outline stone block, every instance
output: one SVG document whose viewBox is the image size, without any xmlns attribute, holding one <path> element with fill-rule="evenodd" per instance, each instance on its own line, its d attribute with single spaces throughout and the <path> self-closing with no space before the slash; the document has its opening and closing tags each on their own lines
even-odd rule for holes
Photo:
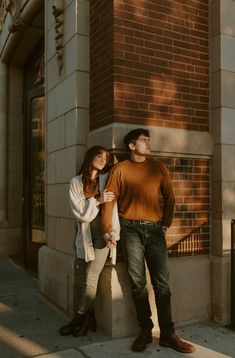
<svg viewBox="0 0 235 358">
<path fill-rule="evenodd" d="M 55 87 L 65 79 L 65 74 L 64 65 L 60 74 L 59 73 L 59 69 L 56 55 L 53 56 L 53 57 L 49 59 L 47 66 L 47 74 L 48 72 L 47 81 L 47 87 L 48 91 Z"/>
<path fill-rule="evenodd" d="M 222 107 L 223 108 L 217 108 L 211 111 L 212 117 L 211 119 L 212 123 L 212 132 L 214 144 L 228 144 L 235 145 L 235 137 L 233 132 L 234 124 L 235 113 L 235 109 Z"/>
<path fill-rule="evenodd" d="M 215 219 L 221 219 L 222 217 L 222 193 L 221 182 L 220 180 L 216 180 L 216 177 L 212 182 L 211 184 L 212 190 L 211 189 L 212 195 L 211 199 L 212 205 L 212 217 Z"/>
<path fill-rule="evenodd" d="M 231 260 L 230 256 L 221 257 L 219 256 L 211 256 L 211 269 L 212 275 L 211 274 L 212 283 L 212 319 L 216 322 L 222 325 L 226 325 L 230 324 L 231 316 Z"/>
<path fill-rule="evenodd" d="M 47 63 L 52 57 L 56 55 L 55 46 L 55 29 L 53 25 L 47 32 L 47 36 L 46 47 L 47 50 L 45 54 L 46 54 L 45 62 Z"/>
<path fill-rule="evenodd" d="M 66 146 L 69 146 L 77 144 L 81 145 L 86 145 L 87 137 L 87 136 L 89 132 L 89 111 L 88 109 L 76 108 L 66 114 Z"/>
<path fill-rule="evenodd" d="M 211 223 L 212 230 L 211 239 L 211 251 L 212 255 L 218 255 L 218 256 L 222 255 L 223 240 L 222 229 L 222 220 L 217 218 L 212 218 Z"/>
<path fill-rule="evenodd" d="M 123 263 L 119 263 L 114 267 L 110 266 L 106 266 L 103 270 L 100 277 L 96 303 L 96 315 L 98 323 L 102 330 L 110 337 L 116 338 L 135 335 L 138 331 L 138 326 L 135 309 L 132 298 L 131 289 L 131 285 L 125 265 Z"/>
<path fill-rule="evenodd" d="M 221 0 L 220 3 L 220 7 L 221 11 L 220 16 L 220 29 L 221 33 L 231 36 L 235 36 L 235 16 L 234 18 L 235 10 L 235 2 L 232 0 Z"/>
<path fill-rule="evenodd" d="M 63 252 L 72 256 L 75 256 L 75 240 L 77 228 L 76 225 L 76 221 L 74 220 L 61 218 L 57 218 L 56 221 L 56 249 L 59 251 Z"/>
<path fill-rule="evenodd" d="M 46 122 L 52 121 L 52 120 L 56 119 L 56 111 L 57 113 L 56 107 L 57 109 L 56 100 L 56 88 L 53 88 L 52 90 L 48 92 L 46 102 Z"/>
<path fill-rule="evenodd" d="M 152 152 L 158 152 L 158 156 L 162 152 L 178 154 L 182 152 L 185 157 L 188 154 L 197 155 L 204 155 L 211 156 L 213 151 L 213 147 L 211 134 L 207 132 L 202 132 L 172 128 L 157 127 L 153 126 L 148 126 L 151 138 L 151 148 Z M 87 142 L 89 147 L 95 144 L 103 145 L 109 148 L 117 148 L 119 149 L 124 148 L 123 138 L 130 130 L 135 129 L 137 125 L 117 123 L 112 124 L 89 132 Z M 139 126 L 137 127 L 142 127 L 146 128 L 146 126 Z"/>
<path fill-rule="evenodd" d="M 222 222 L 222 243 L 223 251 L 222 253 L 223 255 L 230 254 L 231 250 L 231 220 L 229 219 L 223 219 Z"/>
<path fill-rule="evenodd" d="M 64 17 L 64 42 L 66 45 L 68 41 L 73 37 L 76 32 L 77 34 L 77 15 L 78 11 L 77 6 L 77 1 L 73 1 L 65 8 Z"/>
<path fill-rule="evenodd" d="M 76 72 L 74 72 L 56 87 L 56 116 L 58 117 L 70 111 L 76 107 L 78 102 L 77 83 L 78 80 Z M 83 83 L 80 84 L 83 85 Z"/>
<path fill-rule="evenodd" d="M 88 72 L 90 68 L 90 48 L 89 37 L 80 35 L 74 35 L 66 45 L 65 47 L 66 67 L 66 76 L 68 76 L 73 72 L 78 70 L 81 71 L 86 71 Z"/>
<path fill-rule="evenodd" d="M 47 183 L 50 184 L 55 184 L 56 178 L 56 153 L 54 152 L 47 155 L 46 168 L 47 168 L 46 172 L 47 178 Z"/>
<path fill-rule="evenodd" d="M 66 184 L 56 184 L 54 185 L 47 185 L 47 194 L 46 211 L 49 216 L 64 217 L 65 217 L 66 211 L 66 206 L 67 190 Z"/>
<path fill-rule="evenodd" d="M 172 295 L 173 321 L 174 320 L 176 324 L 184 324 L 197 321 L 204 321 L 210 319 L 210 308 L 211 298 L 210 283 L 211 279 L 210 274 L 210 258 L 207 256 L 197 256 L 193 257 L 172 258 L 169 260 L 170 278 L 170 284 Z"/>
<path fill-rule="evenodd" d="M 217 108 L 221 106 L 221 72 L 220 70 L 211 74 L 211 109 L 213 109 Z"/>
<path fill-rule="evenodd" d="M 82 163 L 83 162 L 86 150 L 86 147 L 82 145 L 81 145 L 77 146 L 76 165 L 76 176 L 77 174 L 80 170 Z"/>
<path fill-rule="evenodd" d="M 235 72 L 226 71 L 222 70 L 224 71 L 221 71 L 221 106 L 224 107 L 235 108 Z"/>
<path fill-rule="evenodd" d="M 78 1 L 77 14 L 77 33 L 83 35 L 89 36 L 90 32 L 90 25 L 89 6 L 89 1 L 84 0 L 80 0 Z"/>
<path fill-rule="evenodd" d="M 221 111 L 221 142 L 225 144 L 231 144 L 235 145 L 234 127 L 235 109 L 231 108 L 222 108 Z"/>
<path fill-rule="evenodd" d="M 223 218 L 230 219 L 231 219 L 235 218 L 235 204 L 234 206 L 235 200 L 235 182 L 233 181 L 223 181 L 222 186 L 222 204 Z"/>
<path fill-rule="evenodd" d="M 47 32 L 52 26 L 54 26 L 55 21 L 54 18 L 52 11 L 52 7 L 55 1 L 53 0 L 47 0 L 45 3 L 45 24 Z"/>
<path fill-rule="evenodd" d="M 90 82 L 89 73 L 83 72 L 78 71 L 76 75 L 77 93 L 77 106 L 80 107 L 85 108 L 89 108 L 90 96 Z"/>
<path fill-rule="evenodd" d="M 54 249 L 56 248 L 56 217 L 46 215 L 46 228 L 45 226 L 46 232 L 46 236 L 47 244 L 49 248 Z"/>
<path fill-rule="evenodd" d="M 42 246 L 39 251 L 39 281 L 40 289 L 44 295 L 45 295 L 55 302 L 66 311 L 69 315 L 73 316 L 74 306 L 74 266 L 75 258 L 71 256 L 50 248 L 46 246 Z"/>
<path fill-rule="evenodd" d="M 220 40 L 220 36 L 218 35 L 219 36 L 212 37 L 210 41 L 210 60 L 211 58 L 210 65 L 210 69 L 211 73 L 215 72 L 220 70 L 221 66 L 221 53 Z"/>
<path fill-rule="evenodd" d="M 222 148 L 222 177 L 223 181 L 231 181 L 235 182 L 235 145 L 223 145 Z"/>
<path fill-rule="evenodd" d="M 222 147 L 220 144 L 216 144 L 215 146 L 214 144 L 214 151 L 212 159 L 212 173 L 213 181 L 220 181 L 222 177 L 222 164 L 221 160 L 222 156 L 221 150 L 222 152 Z"/>
<path fill-rule="evenodd" d="M 63 115 L 55 120 L 47 124 L 47 149 L 48 153 L 61 149 L 65 147 L 65 118 Z"/>
<path fill-rule="evenodd" d="M 69 182 L 72 177 L 76 175 L 76 163 L 77 149 L 75 145 L 71 147 L 60 150 L 55 153 L 56 161 L 56 183 L 65 183 Z"/>
<path fill-rule="evenodd" d="M 234 22 L 234 36 L 230 36 L 222 34 L 221 35 L 220 39 L 221 45 L 221 69 L 227 71 L 235 72 L 235 65 L 234 61 L 235 55 L 235 20 Z M 234 10 L 235 12 L 235 8 L 234 6 Z"/>
</svg>

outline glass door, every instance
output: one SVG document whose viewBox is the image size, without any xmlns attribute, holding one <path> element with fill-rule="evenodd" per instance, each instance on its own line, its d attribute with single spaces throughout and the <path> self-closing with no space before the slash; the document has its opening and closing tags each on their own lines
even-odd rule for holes
<svg viewBox="0 0 235 358">
<path fill-rule="evenodd" d="M 31 241 L 35 243 L 45 243 L 44 218 L 44 189 L 45 185 L 44 172 L 45 161 L 44 159 L 45 155 L 44 140 L 44 97 L 38 97 L 31 99 L 31 139 L 31 151 L 30 149 L 31 157 L 30 159 L 31 163 L 31 181 L 30 186 L 32 191 L 31 196 Z"/>
<path fill-rule="evenodd" d="M 32 270 L 36 273 L 38 269 L 38 250 L 45 242 L 45 164 L 45 129 L 44 106 L 44 77 L 43 52 L 41 47 L 36 53 L 29 64 L 27 64 L 25 74 L 25 100 L 24 123 L 24 225 L 25 247 L 25 263 L 26 267 Z"/>
</svg>

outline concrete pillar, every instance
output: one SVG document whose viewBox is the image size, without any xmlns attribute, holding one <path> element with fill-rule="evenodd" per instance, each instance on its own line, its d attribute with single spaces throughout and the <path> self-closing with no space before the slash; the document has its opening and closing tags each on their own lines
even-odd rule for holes
<svg viewBox="0 0 235 358">
<path fill-rule="evenodd" d="M 70 179 L 77 174 L 82 162 L 86 148 L 86 140 L 89 129 L 89 6 L 88 0 L 63 1 L 64 7 L 60 19 L 63 25 L 59 30 L 62 34 L 62 56 L 58 64 L 56 48 L 55 18 L 53 14 L 53 1 L 45 1 L 45 13 L 46 17 L 45 30 L 45 93 L 46 103 L 45 110 L 46 132 L 46 237 L 47 245 L 40 249 L 39 256 L 39 279 L 42 292 L 60 305 L 69 315 L 73 315 L 76 298 L 74 298 L 77 274 L 76 266 L 74 242 L 76 231 L 76 223 L 69 208 L 69 195 L 68 190 Z M 54 4 L 61 5 L 61 1 Z M 58 276 L 58 269 L 61 274 Z M 59 73 L 59 64 L 61 69 Z"/>
<path fill-rule="evenodd" d="M 4 227 L 6 221 L 7 213 L 7 199 L 6 201 L 7 195 L 7 110 L 8 112 L 7 106 L 7 91 L 8 93 L 7 84 L 7 77 L 8 75 L 7 70 L 7 66 L 0 61 L 0 228 Z"/>
<path fill-rule="evenodd" d="M 212 252 L 212 314 L 214 319 L 222 324 L 230 324 L 230 261 L 231 239 L 231 219 L 235 219 L 235 208 L 234 204 L 235 200 L 235 165 L 234 161 L 235 153 L 234 121 L 235 115 L 235 64 L 234 60 L 235 56 L 235 2 L 231 0 L 212 0 L 210 3 L 211 25 L 210 34 L 210 48 L 211 54 L 210 58 L 211 84 L 211 129 L 213 134 L 214 148 L 212 184 L 212 240 L 211 244 Z"/>
</svg>

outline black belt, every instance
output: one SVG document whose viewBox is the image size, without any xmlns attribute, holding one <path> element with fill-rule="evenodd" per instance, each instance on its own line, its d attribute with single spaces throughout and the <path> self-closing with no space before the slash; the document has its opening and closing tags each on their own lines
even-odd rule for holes
<svg viewBox="0 0 235 358">
<path fill-rule="evenodd" d="M 157 224 L 157 225 L 161 224 L 161 221 L 160 220 L 158 221 L 141 220 L 133 220 L 121 218 L 121 220 L 129 222 L 133 224 L 146 225 L 152 226 Z"/>
</svg>

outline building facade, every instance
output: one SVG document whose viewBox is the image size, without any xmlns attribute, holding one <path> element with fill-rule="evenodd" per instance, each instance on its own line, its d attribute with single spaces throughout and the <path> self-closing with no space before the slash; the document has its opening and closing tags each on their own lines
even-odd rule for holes
<svg viewBox="0 0 235 358">
<path fill-rule="evenodd" d="M 71 316 L 76 304 L 76 293 L 79 277 L 75 256 L 74 243 L 76 224 L 69 209 L 68 196 L 69 180 L 78 172 L 86 149 L 93 144 L 101 144 L 111 149 L 120 160 L 126 155 L 122 139 L 127 132 L 136 127 L 149 128 L 152 140 L 152 158 L 159 158 L 167 165 L 172 177 L 176 199 L 174 221 L 167 235 L 170 260 L 170 278 L 172 290 L 174 319 L 177 324 L 212 319 L 221 324 L 230 324 L 231 317 L 231 220 L 235 218 L 235 141 L 233 132 L 235 128 L 235 3 L 231 0 L 156 1 L 146 0 L 102 0 L 98 1 L 78 0 L 1 0 L 0 5 L 0 243 L 0 255 L 11 257 L 38 273 L 41 291 Z M 106 332 L 115 337 L 133 334 L 137 328 L 126 269 L 120 253 L 116 267 L 107 265 L 103 271 L 99 284 L 97 311 L 98 322 Z M 150 289 L 151 302 L 155 302 Z"/>
</svg>

